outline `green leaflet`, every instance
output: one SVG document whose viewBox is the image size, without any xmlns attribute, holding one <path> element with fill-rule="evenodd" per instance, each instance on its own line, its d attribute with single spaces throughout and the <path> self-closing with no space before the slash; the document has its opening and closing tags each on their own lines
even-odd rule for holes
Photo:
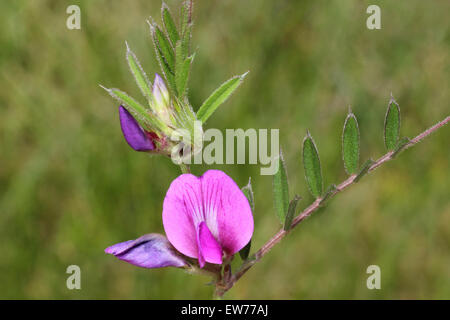
<svg viewBox="0 0 450 320">
<path fill-rule="evenodd" d="M 153 25 L 149 23 L 151 31 L 153 43 L 154 45 L 156 57 L 165 78 L 168 86 L 174 95 L 177 95 L 176 83 L 175 82 L 175 77 L 172 71 L 163 56 L 163 54 L 158 44 L 155 33 L 155 29 Z"/>
<path fill-rule="evenodd" d="M 287 176 L 286 168 L 281 150 L 278 159 L 278 170 L 273 176 L 273 189 L 274 203 L 276 211 L 281 223 L 284 223 L 288 212 L 289 200 L 289 192 Z"/>
<path fill-rule="evenodd" d="M 198 110 L 197 115 L 198 119 L 204 123 L 219 106 L 226 101 L 229 97 L 242 82 L 248 72 L 242 75 L 233 77 L 224 83 L 209 96 Z"/>
<path fill-rule="evenodd" d="M 399 106 L 393 98 L 390 99 L 385 118 L 384 127 L 384 137 L 385 145 L 388 150 L 394 150 L 397 145 L 398 140 L 400 132 L 400 110 Z"/>
<path fill-rule="evenodd" d="M 184 2 L 182 7 L 181 14 L 181 20 L 182 18 L 181 27 L 181 31 L 182 47 L 183 57 L 185 58 L 189 55 L 190 43 L 192 28 L 192 23 L 191 18 L 193 2 L 190 0 Z"/>
<path fill-rule="evenodd" d="M 359 182 L 360 179 L 367 174 L 370 168 L 375 162 L 374 160 L 370 159 L 368 159 L 363 165 L 353 181 L 356 183 Z"/>
<path fill-rule="evenodd" d="M 182 98 L 186 90 L 191 64 L 194 58 L 194 55 L 184 59 L 182 48 L 182 42 L 178 41 L 176 44 L 176 59 L 175 76 L 175 80 L 178 94 Z"/>
<path fill-rule="evenodd" d="M 189 55 L 191 35 L 192 31 L 192 23 L 191 19 L 192 7 L 192 1 L 185 1 L 183 4 L 181 12 L 181 43 L 182 41 L 181 48 L 182 53 L 184 60 Z"/>
<path fill-rule="evenodd" d="M 185 31 L 182 35 L 181 44 L 182 42 L 181 49 L 184 59 L 185 58 L 189 55 L 190 48 L 190 44 L 192 31 L 192 25 L 190 22 L 189 26 L 188 24 Z"/>
<path fill-rule="evenodd" d="M 296 208 L 298 203 L 301 198 L 300 196 L 296 195 L 292 201 L 289 204 L 288 210 L 284 224 L 284 230 L 287 231 L 291 228 L 293 219 L 295 214 Z"/>
<path fill-rule="evenodd" d="M 169 69 L 172 73 L 175 69 L 175 62 L 174 53 L 173 49 L 166 36 L 156 24 L 153 24 L 153 32 L 154 42 L 155 44 L 158 48 L 161 56 L 165 61 L 166 62 Z"/>
<path fill-rule="evenodd" d="M 318 152 L 315 144 L 309 132 L 308 132 L 303 142 L 303 161 L 305 173 L 306 180 L 310 191 L 313 196 L 317 198 L 321 197 L 323 189 L 322 180 L 321 166 Z"/>
<path fill-rule="evenodd" d="M 140 89 L 143 95 L 150 101 L 152 96 L 151 83 L 148 79 L 146 74 L 135 55 L 130 49 L 126 42 L 127 50 L 126 56 L 131 71 L 134 77 L 136 82 Z"/>
<path fill-rule="evenodd" d="M 167 64 L 162 58 L 163 57 L 159 57 L 158 60 L 164 76 L 166 80 L 169 87 L 174 95 L 177 96 L 177 91 L 175 77 L 174 75 Z"/>
<path fill-rule="evenodd" d="M 359 162 L 359 151 L 360 147 L 359 138 L 359 129 L 357 120 L 354 114 L 350 111 L 345 121 L 343 130 L 342 139 L 342 150 L 344 165 L 346 171 L 349 175 L 357 173 Z"/>
<path fill-rule="evenodd" d="M 249 181 L 248 184 L 241 189 L 244 194 L 247 198 L 248 200 L 253 213 L 254 213 L 254 207 L 255 209 L 254 201 L 254 197 L 251 183 L 251 179 L 249 177 Z M 242 260 L 246 260 L 248 257 L 251 247 L 251 239 L 248 244 L 242 249 L 239 252 L 240 256 Z"/>
<path fill-rule="evenodd" d="M 174 48 L 176 43 L 179 39 L 179 35 L 176 26 L 172 17 L 169 9 L 165 3 L 163 3 L 162 8 L 162 18 L 165 30 Z"/>
<path fill-rule="evenodd" d="M 187 27 L 191 22 L 191 13 L 192 7 L 193 5 L 192 0 L 188 0 L 184 1 L 182 6 L 181 9 L 181 20 L 182 18 L 181 25 L 181 29 L 182 33 L 185 33 Z"/>
</svg>

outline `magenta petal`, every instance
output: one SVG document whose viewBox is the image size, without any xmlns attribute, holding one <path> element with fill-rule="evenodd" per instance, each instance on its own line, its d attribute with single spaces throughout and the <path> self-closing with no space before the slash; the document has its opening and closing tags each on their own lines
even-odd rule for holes
<svg viewBox="0 0 450 320">
<path fill-rule="evenodd" d="M 206 222 L 213 235 L 215 235 L 224 252 L 231 255 L 242 249 L 250 240 L 252 236 L 254 228 L 254 224 L 252 212 L 249 204 L 247 198 L 235 182 L 230 177 L 220 170 L 208 170 L 202 177 L 202 192 L 204 200 L 204 206 L 206 209 Z"/>
<path fill-rule="evenodd" d="M 198 246 L 198 258 L 200 267 L 203 268 L 205 261 L 210 263 L 217 264 L 222 264 L 222 251 L 221 247 L 211 233 L 207 226 L 205 222 L 201 222 L 198 227 L 198 236 L 197 240 Z"/>
<path fill-rule="evenodd" d="M 166 194 L 163 204 L 163 211 L 162 216 L 163 224 L 167 237 L 170 242 L 178 251 L 187 256 L 193 258 L 198 258 L 197 237 L 197 231 L 196 226 L 203 220 L 197 219 L 202 209 L 200 180 L 195 176 L 191 174 L 182 174 L 172 182 Z"/>
<path fill-rule="evenodd" d="M 146 133 L 133 116 L 121 105 L 119 108 L 119 113 L 121 128 L 126 141 L 134 150 L 139 151 L 149 151 L 155 149 L 155 146 L 153 142 Z"/>
<path fill-rule="evenodd" d="M 166 195 L 163 206 L 163 224 L 168 239 L 178 251 L 189 257 L 202 259 L 199 255 L 199 239 L 196 234 L 201 222 L 205 223 L 209 232 L 224 252 L 231 255 L 243 248 L 250 240 L 253 233 L 253 218 L 250 206 L 247 199 L 235 182 L 223 172 L 218 170 L 208 170 L 202 177 L 198 178 L 191 174 L 183 174 L 173 181 Z M 210 261 L 219 261 L 215 252 Z M 209 262 L 208 255 L 204 255 L 205 261 Z M 209 246 L 211 242 L 205 241 Z"/>
<path fill-rule="evenodd" d="M 159 268 L 171 266 L 176 267 L 182 267 L 187 265 L 183 258 L 176 254 L 173 248 L 165 236 L 158 234 L 147 234 L 135 240 L 131 240 L 116 244 L 105 249 L 106 253 L 111 254 L 122 260 L 137 266 L 147 268 Z"/>
</svg>

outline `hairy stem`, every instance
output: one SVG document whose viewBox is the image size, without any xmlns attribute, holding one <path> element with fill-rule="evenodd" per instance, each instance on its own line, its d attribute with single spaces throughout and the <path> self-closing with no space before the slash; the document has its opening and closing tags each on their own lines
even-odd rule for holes
<svg viewBox="0 0 450 320">
<path fill-rule="evenodd" d="M 186 173 L 190 173 L 190 167 L 187 165 L 183 163 L 182 163 L 180 164 L 179 165 L 180 169 L 183 174 Z"/>
<path fill-rule="evenodd" d="M 221 296 L 233 287 L 236 282 L 255 264 L 265 255 L 278 243 L 293 229 L 301 222 L 311 215 L 315 211 L 320 207 L 321 198 L 318 198 L 298 215 L 294 219 L 290 229 L 286 231 L 282 228 L 253 255 L 246 260 L 238 270 L 219 290 L 219 295 Z M 450 122 L 450 115 L 443 120 L 421 133 L 407 143 L 403 150 L 413 146 L 421 141 L 432 133 Z M 393 159 L 394 151 L 390 151 L 377 160 L 369 167 L 368 172 L 375 170 L 377 168 L 386 162 Z M 338 193 L 355 183 L 356 174 L 350 176 L 344 181 L 337 186 L 335 191 L 328 198 L 334 197 Z"/>
</svg>

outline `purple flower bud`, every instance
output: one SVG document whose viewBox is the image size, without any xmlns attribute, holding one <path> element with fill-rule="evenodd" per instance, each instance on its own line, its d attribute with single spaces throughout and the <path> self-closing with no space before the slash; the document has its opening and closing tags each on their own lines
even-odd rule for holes
<svg viewBox="0 0 450 320">
<path fill-rule="evenodd" d="M 150 134 L 145 131 L 139 124 L 133 116 L 121 105 L 119 108 L 119 113 L 121 128 L 126 141 L 130 146 L 132 148 L 137 151 L 150 151 L 155 149 L 154 143 L 150 137 Z"/>
<path fill-rule="evenodd" d="M 187 262 L 179 255 L 175 251 L 165 236 L 158 234 L 147 234 L 135 240 L 131 240 L 116 244 L 105 249 L 106 253 L 111 254 L 122 260 L 134 265 L 145 268 L 159 268 L 172 266 L 173 267 L 182 267 L 187 266 Z"/>
<path fill-rule="evenodd" d="M 233 180 L 223 172 L 218 170 L 208 170 L 202 177 L 197 177 L 191 174 L 184 174 L 175 179 L 171 184 L 164 200 L 162 217 L 164 227 L 168 240 L 177 250 L 186 256 L 198 259 L 200 267 L 204 266 L 206 262 L 217 264 L 222 264 L 223 253 L 230 255 L 234 254 L 243 248 L 251 239 L 254 227 L 252 212 L 247 199 L 243 193 Z"/>
</svg>

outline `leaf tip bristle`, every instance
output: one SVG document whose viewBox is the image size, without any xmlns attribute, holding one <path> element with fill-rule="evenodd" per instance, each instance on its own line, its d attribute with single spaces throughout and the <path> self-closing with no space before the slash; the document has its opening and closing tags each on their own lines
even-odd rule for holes
<svg viewBox="0 0 450 320">
<path fill-rule="evenodd" d="M 311 134 L 309 129 L 307 129 L 306 132 L 305 140 L 309 138 L 311 138 Z"/>
<path fill-rule="evenodd" d="M 390 99 L 388 104 L 391 105 L 394 103 L 396 106 L 399 106 L 397 102 L 393 96 L 392 91 L 391 94 Z"/>
<path fill-rule="evenodd" d="M 150 32 L 153 34 L 155 32 L 155 28 L 156 24 L 152 17 L 148 17 L 150 18 L 146 20 L 146 21 L 150 28 Z"/>
<path fill-rule="evenodd" d="M 108 88 L 107 88 L 101 84 L 99 84 L 100 87 L 106 91 L 109 92 L 112 90 Z"/>
</svg>

